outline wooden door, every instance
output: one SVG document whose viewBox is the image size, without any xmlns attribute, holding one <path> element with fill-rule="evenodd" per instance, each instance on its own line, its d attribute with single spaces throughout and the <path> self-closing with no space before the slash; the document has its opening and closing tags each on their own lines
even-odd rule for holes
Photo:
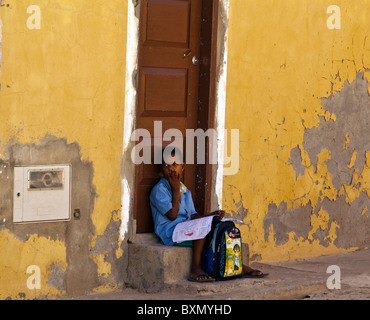
<svg viewBox="0 0 370 320">
<path fill-rule="evenodd" d="M 154 121 L 161 121 L 162 127 L 162 134 L 168 129 L 179 129 L 184 139 L 185 144 L 186 129 L 196 129 L 198 117 L 199 66 L 194 59 L 200 55 L 200 35 L 202 0 L 141 0 L 140 25 L 138 87 L 137 127 L 149 130 L 152 139 L 149 143 L 153 143 L 154 135 Z M 152 188 L 159 179 L 158 174 L 158 165 L 152 164 L 136 165 L 135 177 L 134 214 L 137 224 L 137 232 L 153 232 L 153 224 L 149 201 L 149 195 Z M 184 174 L 184 183 L 192 192 L 195 198 L 195 165 L 187 164 Z"/>
</svg>

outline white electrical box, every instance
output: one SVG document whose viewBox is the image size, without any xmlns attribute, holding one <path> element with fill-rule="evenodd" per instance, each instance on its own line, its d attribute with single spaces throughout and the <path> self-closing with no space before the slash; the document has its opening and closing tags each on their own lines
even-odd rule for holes
<svg viewBox="0 0 370 320">
<path fill-rule="evenodd" d="M 38 222 L 45 221 L 66 220 L 70 220 L 70 195 L 71 173 L 70 165 L 51 165 L 46 166 L 20 166 L 14 168 L 14 193 L 13 222 Z"/>
</svg>

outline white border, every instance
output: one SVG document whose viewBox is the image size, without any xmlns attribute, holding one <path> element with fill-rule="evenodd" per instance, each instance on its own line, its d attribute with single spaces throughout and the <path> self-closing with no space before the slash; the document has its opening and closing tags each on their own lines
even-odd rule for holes
<svg viewBox="0 0 370 320">
<path fill-rule="evenodd" d="M 224 149 L 225 116 L 226 108 L 226 96 L 227 74 L 228 43 L 228 25 L 224 25 L 225 29 L 225 32 L 223 40 L 223 47 L 222 56 L 217 57 L 217 66 L 220 66 L 216 75 L 217 82 L 216 83 L 216 96 L 215 103 L 216 113 L 215 111 L 216 118 L 215 120 L 218 139 L 218 143 L 217 147 L 218 151 L 218 164 L 216 172 L 215 185 L 214 189 L 217 199 L 217 205 L 218 209 L 222 209 L 223 178 Z M 222 12 L 227 16 L 218 18 L 220 24 L 224 17 L 226 21 L 229 21 L 229 0 L 220 0 L 219 5 L 224 10 L 219 9 L 219 13 Z"/>
<path fill-rule="evenodd" d="M 127 20 L 126 68 L 125 85 L 125 100 L 124 121 L 123 144 L 123 154 L 130 151 L 129 150 L 131 139 L 131 135 L 135 128 L 134 127 L 136 115 L 136 103 L 137 89 L 134 83 L 133 76 L 137 69 L 138 59 L 139 24 L 139 20 L 135 15 L 135 9 L 133 1 L 128 1 Z M 126 177 L 123 177 L 122 182 L 121 209 L 120 239 L 123 240 L 128 231 L 130 217 L 132 193 L 131 188 L 135 186 L 130 186 Z M 131 159 L 131 157 L 126 157 L 126 159 Z M 123 163 L 124 166 L 130 164 Z M 134 176 L 134 169 L 132 173 Z"/>
</svg>

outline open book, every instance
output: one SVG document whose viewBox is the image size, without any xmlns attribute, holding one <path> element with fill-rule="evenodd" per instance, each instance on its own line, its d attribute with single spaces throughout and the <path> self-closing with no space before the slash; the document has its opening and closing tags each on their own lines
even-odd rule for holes
<svg viewBox="0 0 370 320">
<path fill-rule="evenodd" d="M 212 225 L 212 221 L 215 215 L 211 215 L 213 216 L 209 216 L 197 219 L 187 221 L 177 224 L 175 228 L 172 236 L 172 240 L 178 243 L 186 241 L 191 240 L 203 239 L 211 230 Z M 230 218 L 225 218 L 221 221 L 233 221 L 239 223 L 243 223 L 243 221 Z"/>
</svg>

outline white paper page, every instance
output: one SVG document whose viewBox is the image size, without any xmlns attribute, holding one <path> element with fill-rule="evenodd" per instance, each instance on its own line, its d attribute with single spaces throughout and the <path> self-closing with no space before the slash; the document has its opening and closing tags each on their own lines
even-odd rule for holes
<svg viewBox="0 0 370 320">
<path fill-rule="evenodd" d="M 212 226 L 212 221 L 214 216 L 209 216 L 207 217 L 201 218 L 187 221 L 177 224 L 175 228 L 172 236 L 172 240 L 178 243 L 186 241 L 191 240 L 203 239 L 210 231 Z"/>
</svg>

